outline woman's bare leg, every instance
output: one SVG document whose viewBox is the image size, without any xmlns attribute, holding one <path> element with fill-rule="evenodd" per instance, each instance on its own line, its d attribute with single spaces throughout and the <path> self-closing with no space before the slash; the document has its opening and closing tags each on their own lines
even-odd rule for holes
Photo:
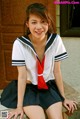
<svg viewBox="0 0 80 119">
<path fill-rule="evenodd" d="M 48 117 L 48 119 L 63 119 L 62 116 L 62 102 L 57 102 L 59 103 L 52 104 L 46 111 L 46 113 Z"/>
<path fill-rule="evenodd" d="M 45 119 L 45 114 L 43 109 L 41 108 L 43 107 L 37 106 L 26 106 L 23 108 L 25 113 L 29 118 L 30 119 Z"/>
</svg>

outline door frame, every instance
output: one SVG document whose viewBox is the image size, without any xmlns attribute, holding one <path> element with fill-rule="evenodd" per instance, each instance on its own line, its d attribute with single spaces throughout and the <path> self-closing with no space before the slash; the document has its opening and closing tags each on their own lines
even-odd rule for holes
<svg viewBox="0 0 80 119">
<path fill-rule="evenodd" d="M 63 37 L 80 37 L 80 27 L 70 27 L 69 24 L 69 17 L 70 19 L 69 12 L 70 7 L 69 9 L 70 5 L 60 5 L 60 35 Z"/>
</svg>

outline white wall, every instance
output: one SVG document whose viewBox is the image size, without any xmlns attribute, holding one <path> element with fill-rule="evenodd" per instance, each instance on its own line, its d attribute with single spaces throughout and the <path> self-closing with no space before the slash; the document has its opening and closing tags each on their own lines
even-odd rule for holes
<svg viewBox="0 0 80 119">
<path fill-rule="evenodd" d="M 56 5 L 56 25 L 57 33 L 60 34 L 60 5 Z"/>
</svg>

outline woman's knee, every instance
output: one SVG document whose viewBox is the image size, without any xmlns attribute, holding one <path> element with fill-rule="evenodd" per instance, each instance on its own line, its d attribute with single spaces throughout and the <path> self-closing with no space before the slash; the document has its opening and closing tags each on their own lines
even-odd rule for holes
<svg viewBox="0 0 80 119">
<path fill-rule="evenodd" d="M 38 106 L 27 106 L 23 108 L 23 109 L 25 113 L 28 117 L 30 119 L 46 119 L 45 116 L 44 109 L 43 111 L 42 107 Z"/>
</svg>

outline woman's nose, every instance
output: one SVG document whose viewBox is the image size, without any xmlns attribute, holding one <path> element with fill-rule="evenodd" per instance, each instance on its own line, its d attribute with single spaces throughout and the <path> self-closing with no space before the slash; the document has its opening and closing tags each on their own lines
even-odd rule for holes
<svg viewBox="0 0 80 119">
<path fill-rule="evenodd" d="M 39 22 L 36 27 L 37 29 L 41 29 L 42 27 L 42 26 Z"/>
</svg>

